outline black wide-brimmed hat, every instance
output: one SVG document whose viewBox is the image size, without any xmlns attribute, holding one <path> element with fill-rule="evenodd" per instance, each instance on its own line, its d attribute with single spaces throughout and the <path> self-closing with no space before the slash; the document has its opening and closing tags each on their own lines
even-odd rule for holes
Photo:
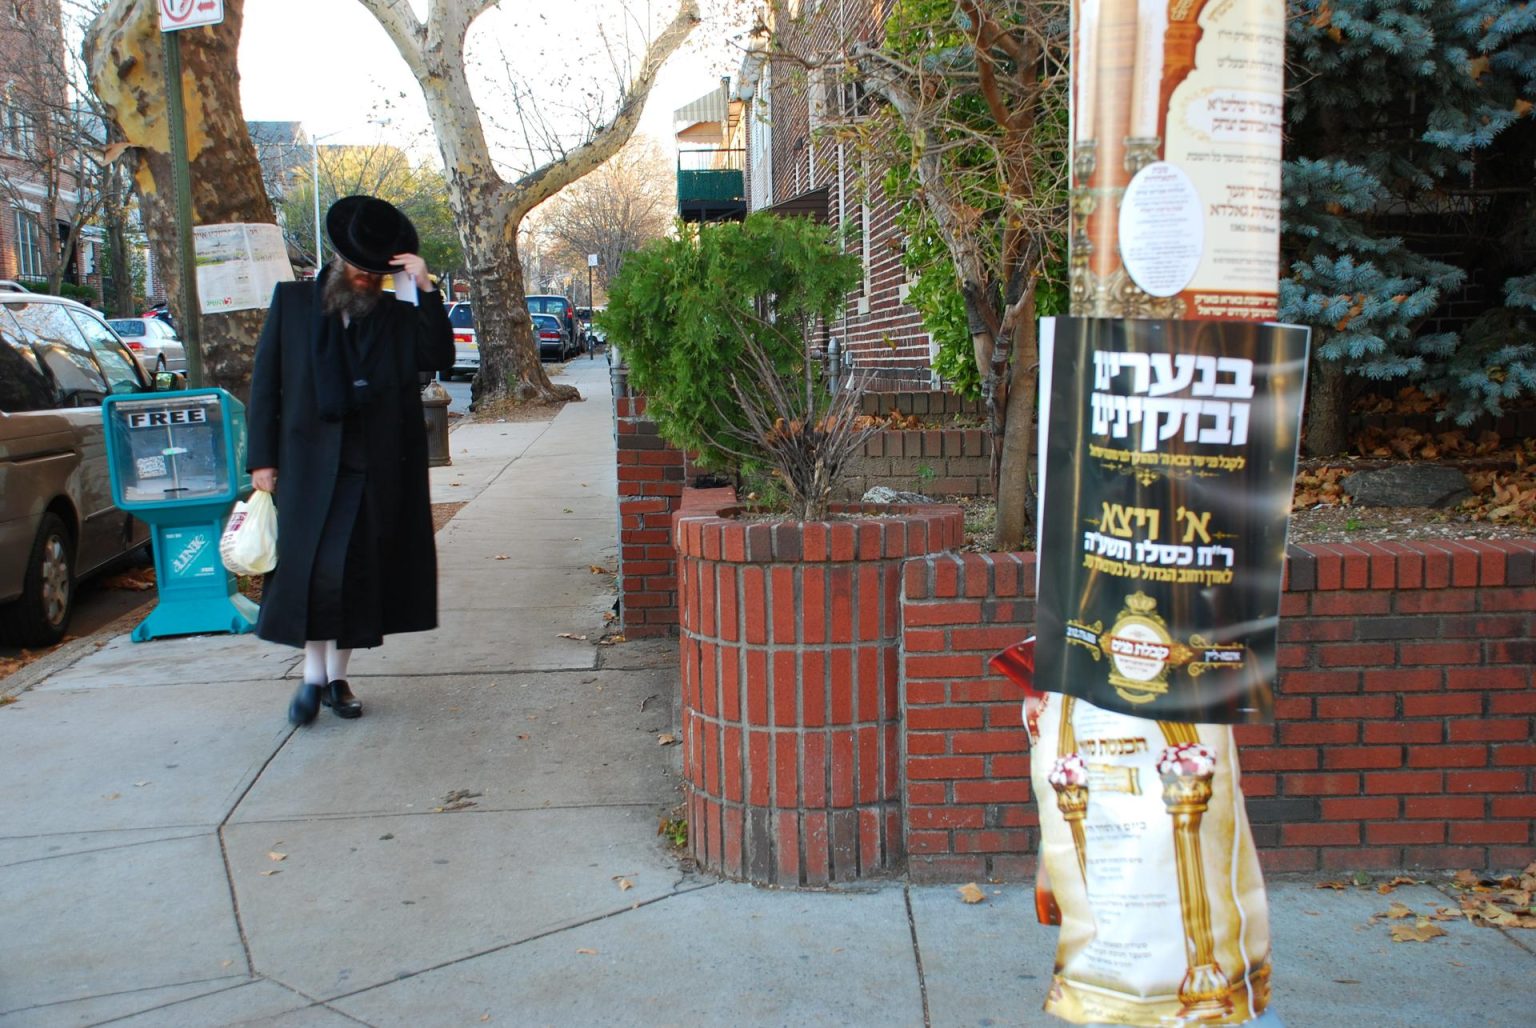
<svg viewBox="0 0 1536 1028">
<path fill-rule="evenodd" d="M 397 270 L 391 263 L 397 254 L 418 252 L 420 239 L 409 218 L 387 201 L 364 195 L 354 195 L 339 199 L 330 208 L 326 217 L 326 229 L 335 250 L 347 262 L 364 271 L 381 274 L 390 274 Z"/>
</svg>

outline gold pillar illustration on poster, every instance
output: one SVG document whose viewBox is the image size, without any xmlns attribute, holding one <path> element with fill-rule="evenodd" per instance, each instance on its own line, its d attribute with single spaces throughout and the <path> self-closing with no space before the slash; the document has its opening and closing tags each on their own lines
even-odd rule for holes
<svg viewBox="0 0 1536 1028">
<path fill-rule="evenodd" d="M 1284 3 L 1271 0 L 1073 0 L 1071 312 L 1080 316 L 1269 320 L 1276 314 L 1283 97 Z"/>
</svg>

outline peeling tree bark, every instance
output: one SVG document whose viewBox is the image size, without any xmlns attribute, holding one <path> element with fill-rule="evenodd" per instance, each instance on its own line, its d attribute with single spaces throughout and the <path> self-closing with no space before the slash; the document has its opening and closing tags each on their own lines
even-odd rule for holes
<svg viewBox="0 0 1536 1028">
<path fill-rule="evenodd" d="M 86 31 L 84 52 L 93 88 L 131 148 L 134 188 L 140 200 L 144 228 L 177 322 L 184 325 L 191 313 L 179 309 L 181 273 L 178 263 L 162 41 L 155 0 L 111 0 Z M 180 32 L 194 224 L 276 223 L 241 109 L 236 57 L 243 16 L 243 0 L 225 0 L 225 20 L 219 25 Z M 200 322 L 205 382 L 244 397 L 248 390 L 255 341 L 266 315 L 265 308 L 204 316 Z"/>
<path fill-rule="evenodd" d="M 682 0 L 675 18 L 650 46 L 633 81 L 626 84 L 623 103 L 613 121 L 563 159 L 537 169 L 514 182 L 504 180 L 494 166 L 464 68 L 464 42 L 469 27 L 495 0 L 432 0 L 423 23 L 408 5 L 392 0 L 358 0 L 385 29 L 421 87 L 445 167 L 449 195 L 470 275 L 481 364 L 473 385 L 474 404 L 497 400 L 542 401 L 580 398 L 575 387 L 552 384 L 542 368 L 532 331 L 517 244 L 517 230 L 528 211 L 614 156 L 633 133 L 659 69 L 700 20 L 696 0 Z"/>
</svg>

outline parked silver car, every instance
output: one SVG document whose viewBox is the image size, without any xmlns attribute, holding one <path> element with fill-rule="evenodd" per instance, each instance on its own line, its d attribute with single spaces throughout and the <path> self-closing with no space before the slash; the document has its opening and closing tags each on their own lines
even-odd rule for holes
<svg viewBox="0 0 1536 1028">
<path fill-rule="evenodd" d="M 84 305 L 59 297 L 31 293 L 15 283 L 0 280 L 0 635 L 16 646 L 50 645 L 64 636 L 73 610 L 76 581 L 145 545 L 148 528 L 112 504 L 100 405 L 106 394 L 151 392 L 153 383 L 138 360 L 98 314 Z"/>
<path fill-rule="evenodd" d="M 186 373 L 187 365 L 185 347 L 175 329 L 165 321 L 155 317 L 109 318 L 108 324 L 124 341 L 151 374 L 166 371 Z"/>
</svg>

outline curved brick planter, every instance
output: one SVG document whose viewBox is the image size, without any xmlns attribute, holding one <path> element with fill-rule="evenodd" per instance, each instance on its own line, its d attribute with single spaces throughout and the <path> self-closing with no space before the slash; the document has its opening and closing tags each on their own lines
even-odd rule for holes
<svg viewBox="0 0 1536 1028">
<path fill-rule="evenodd" d="M 682 719 L 691 849 L 702 867 L 762 884 L 813 885 L 899 871 L 904 858 L 900 787 L 899 608 L 902 561 L 959 546 L 963 536 L 962 514 L 954 507 L 845 507 L 838 512 L 880 515 L 825 523 L 735 521 L 730 515 L 679 518 L 676 529 L 681 623 Z"/>
</svg>

